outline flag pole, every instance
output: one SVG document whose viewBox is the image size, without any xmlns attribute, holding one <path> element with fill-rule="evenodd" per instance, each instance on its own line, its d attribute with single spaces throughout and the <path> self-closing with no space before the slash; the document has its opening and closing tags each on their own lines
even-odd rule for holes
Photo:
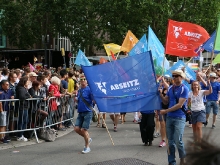
<svg viewBox="0 0 220 165">
<path fill-rule="evenodd" d="M 109 55 L 107 55 L 109 60 L 110 63 L 111 61 Z"/>
<path fill-rule="evenodd" d="M 157 78 L 157 81 L 162 77 L 164 76 L 164 70 L 165 58 L 165 53 L 164 55 L 163 62 L 162 71 L 162 75 L 161 76 Z"/>
<path fill-rule="evenodd" d="M 214 56 L 214 50 L 212 50 L 211 62 L 210 63 L 209 67 L 206 69 L 205 74 L 206 74 L 209 69 L 212 68 L 212 64 Z"/>
<path fill-rule="evenodd" d="M 186 67 L 187 65 L 194 57 L 191 57 L 190 60 L 188 60 L 185 64 Z"/>
<path fill-rule="evenodd" d="M 116 58 L 117 60 L 120 52 L 118 52 Z"/>
</svg>

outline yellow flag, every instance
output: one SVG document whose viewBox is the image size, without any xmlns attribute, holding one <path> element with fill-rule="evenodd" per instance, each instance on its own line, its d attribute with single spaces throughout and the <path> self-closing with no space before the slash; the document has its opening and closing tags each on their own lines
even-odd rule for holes
<svg viewBox="0 0 220 165">
<path fill-rule="evenodd" d="M 125 38 L 121 47 L 121 51 L 128 52 L 126 53 L 130 52 L 130 51 L 135 45 L 138 41 L 139 41 L 133 33 L 132 33 L 129 29 Z"/>
<path fill-rule="evenodd" d="M 61 55 L 64 56 L 65 56 L 65 52 L 64 48 L 61 48 Z"/>
<path fill-rule="evenodd" d="M 104 47 L 108 56 L 112 55 L 111 54 L 111 50 L 113 53 L 114 54 L 115 54 L 119 52 L 120 52 L 121 46 L 113 43 L 108 43 L 110 44 L 104 44 Z"/>
</svg>

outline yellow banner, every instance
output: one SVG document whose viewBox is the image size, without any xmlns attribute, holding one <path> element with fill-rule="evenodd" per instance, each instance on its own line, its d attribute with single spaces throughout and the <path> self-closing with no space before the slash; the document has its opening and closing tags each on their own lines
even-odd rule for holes
<svg viewBox="0 0 220 165">
<path fill-rule="evenodd" d="M 129 30 L 128 30 L 127 34 L 124 40 L 120 50 L 129 53 L 127 52 L 131 52 L 130 51 L 135 45 L 138 41 L 139 41 L 133 33 Z"/>
</svg>

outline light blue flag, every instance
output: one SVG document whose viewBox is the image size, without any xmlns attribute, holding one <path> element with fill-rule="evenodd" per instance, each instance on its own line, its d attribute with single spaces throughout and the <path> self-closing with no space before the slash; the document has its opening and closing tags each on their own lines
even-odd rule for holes
<svg viewBox="0 0 220 165">
<path fill-rule="evenodd" d="M 185 73 L 187 78 L 191 80 L 196 80 L 196 74 L 192 69 L 187 66 L 185 66 L 184 62 L 181 60 L 180 60 L 172 66 L 165 74 L 166 75 L 170 75 L 168 76 L 172 77 L 172 71 L 179 69 L 179 70 L 183 68 L 184 66 L 185 68 Z M 190 91 L 191 89 L 191 88 L 187 81 L 183 80 L 183 84 L 187 86 L 189 89 Z"/>
<path fill-rule="evenodd" d="M 157 37 L 149 25 L 148 32 L 148 51 L 150 51 L 151 50 L 154 62 L 156 59 L 156 66 L 162 67 L 163 66 L 164 52 L 165 54 L 164 48 L 162 44 Z M 169 63 L 167 59 L 165 57 L 164 68 L 166 70 L 170 69 L 169 68 Z"/>
<path fill-rule="evenodd" d="M 88 59 L 83 52 L 79 49 L 75 62 L 76 65 L 81 66 L 81 65 L 84 66 L 91 66 L 92 65 Z"/>
<path fill-rule="evenodd" d="M 145 33 L 142 37 L 131 50 L 129 53 L 129 56 L 134 56 L 132 55 L 140 54 L 146 52 L 147 52 L 147 42 L 146 35 Z"/>
<path fill-rule="evenodd" d="M 146 52 L 141 54 L 125 58 L 100 65 L 90 66 L 82 66 L 83 71 L 85 75 L 94 98 L 100 111 L 103 112 L 115 113 L 126 112 L 149 111 L 161 109 L 159 93 L 158 92 L 158 83 L 157 85 L 151 52 Z"/>
<path fill-rule="evenodd" d="M 203 44 L 202 48 L 209 52 L 212 52 L 214 48 L 214 44 L 216 36 L 216 31 L 214 31 L 209 39 Z M 216 54 L 220 53 L 220 51 L 216 51 L 215 49 L 214 54 Z"/>
</svg>

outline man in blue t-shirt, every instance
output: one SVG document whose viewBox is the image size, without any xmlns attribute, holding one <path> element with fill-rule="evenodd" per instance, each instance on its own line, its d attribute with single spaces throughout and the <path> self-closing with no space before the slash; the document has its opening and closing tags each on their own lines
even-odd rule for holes
<svg viewBox="0 0 220 165">
<path fill-rule="evenodd" d="M 207 101 L 206 106 L 206 123 L 203 124 L 206 126 L 207 126 L 209 117 L 211 110 L 211 106 L 213 109 L 213 120 L 212 127 L 214 130 L 215 126 L 216 118 L 218 113 L 219 107 L 219 101 L 220 97 L 219 99 L 220 89 L 220 84 L 216 81 L 217 75 L 216 77 L 216 73 L 210 73 L 209 78 L 210 76 L 210 81 L 212 88 L 213 92 L 209 95 L 206 96 Z M 207 85 L 206 89 L 208 90 L 209 88 Z"/>
<path fill-rule="evenodd" d="M 93 114 L 92 109 L 93 99 L 91 91 L 89 87 L 88 85 L 87 87 L 87 82 L 85 77 L 86 76 L 82 75 L 80 77 L 80 82 L 81 88 L 78 92 L 77 97 L 74 99 L 78 101 L 78 116 L 75 123 L 74 131 L 83 137 L 84 137 L 85 143 L 84 149 L 83 149 L 82 153 L 87 153 L 91 151 L 89 146 L 92 141 L 92 140 L 89 135 L 88 131 Z"/>
<path fill-rule="evenodd" d="M 180 164 L 184 164 L 185 162 L 185 157 L 186 155 L 183 140 L 182 142 L 182 137 L 184 132 L 185 124 L 186 119 L 185 114 L 182 109 L 183 106 L 186 106 L 186 101 L 188 98 L 189 88 L 182 84 L 182 81 L 185 77 L 185 73 L 181 70 L 176 70 L 172 72 L 173 81 L 174 85 L 170 86 L 169 88 L 166 96 L 163 96 L 161 91 L 160 90 L 160 95 L 162 100 L 164 104 L 169 104 L 169 105 L 168 109 L 159 111 L 161 115 L 167 114 L 166 121 L 166 128 L 170 154 L 168 154 L 168 161 L 170 165 L 176 165 L 175 154 L 175 146 L 178 148 L 180 160 Z"/>
</svg>

